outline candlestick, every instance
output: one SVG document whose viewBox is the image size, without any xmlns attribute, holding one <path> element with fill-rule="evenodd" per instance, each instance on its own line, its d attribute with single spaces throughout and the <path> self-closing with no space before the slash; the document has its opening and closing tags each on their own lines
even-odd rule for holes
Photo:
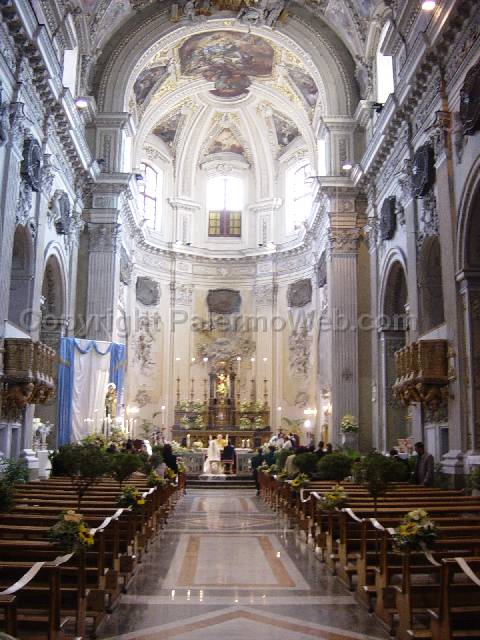
<svg viewBox="0 0 480 640">
<path fill-rule="evenodd" d="M 177 402 L 177 406 L 180 402 L 180 378 L 177 378 L 176 380 L 177 386 L 176 392 Z"/>
<path fill-rule="evenodd" d="M 208 380 L 206 377 L 204 380 L 204 404 L 207 405 L 207 400 L 208 398 L 207 394 Z"/>
<path fill-rule="evenodd" d="M 192 404 L 194 400 L 194 378 L 191 379 L 191 383 L 190 400 Z"/>
</svg>

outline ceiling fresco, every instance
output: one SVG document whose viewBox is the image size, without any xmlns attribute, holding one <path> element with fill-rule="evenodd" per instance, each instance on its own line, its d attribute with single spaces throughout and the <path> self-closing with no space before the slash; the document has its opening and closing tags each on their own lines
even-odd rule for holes
<svg viewBox="0 0 480 640">
<path fill-rule="evenodd" d="M 287 68 L 291 79 L 294 85 L 304 98 L 310 107 L 314 107 L 316 104 L 318 96 L 318 89 L 316 83 L 310 75 L 297 66 L 288 65 Z"/>
<path fill-rule="evenodd" d="M 294 123 L 290 121 L 276 113 L 273 113 L 272 117 L 276 133 L 278 145 L 283 148 L 287 146 L 296 138 L 301 134 L 298 129 Z"/>
<path fill-rule="evenodd" d="M 243 155 L 245 151 L 243 146 L 230 128 L 224 128 L 215 136 L 207 151 L 207 154 L 225 153 L 225 152 Z"/>
<path fill-rule="evenodd" d="M 274 50 L 263 38 L 247 33 L 242 33 L 231 31 L 215 31 L 195 35 L 189 38 L 179 49 L 181 71 L 183 75 L 192 76 L 202 75 L 204 79 L 214 82 L 215 87 L 210 93 L 221 98 L 237 98 L 246 94 L 251 83 L 251 78 L 266 78 L 272 75 L 274 60 Z"/>
<path fill-rule="evenodd" d="M 147 68 L 142 71 L 135 82 L 133 89 L 137 104 L 140 106 L 144 103 L 154 88 L 158 88 L 166 79 L 170 72 L 168 64 L 164 63 L 162 64 L 158 64 Z"/>
<path fill-rule="evenodd" d="M 182 114 L 180 110 L 168 117 L 162 122 L 155 127 L 152 132 L 155 135 L 165 142 L 169 147 L 173 147 L 174 142 L 177 131 L 179 127 Z"/>
</svg>

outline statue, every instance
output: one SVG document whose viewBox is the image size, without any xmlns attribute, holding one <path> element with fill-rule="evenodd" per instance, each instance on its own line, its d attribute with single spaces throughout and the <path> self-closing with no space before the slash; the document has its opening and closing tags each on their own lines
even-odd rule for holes
<svg viewBox="0 0 480 640">
<path fill-rule="evenodd" d="M 107 390 L 105 400 L 105 413 L 107 417 L 114 419 L 117 415 L 117 400 L 116 385 L 113 383 L 108 383 Z"/>
<path fill-rule="evenodd" d="M 240 10 L 237 16 L 237 20 L 245 24 L 254 25 L 261 25 L 265 23 L 266 8 L 267 2 L 266 0 L 259 0 L 258 2 L 246 3 Z"/>
</svg>

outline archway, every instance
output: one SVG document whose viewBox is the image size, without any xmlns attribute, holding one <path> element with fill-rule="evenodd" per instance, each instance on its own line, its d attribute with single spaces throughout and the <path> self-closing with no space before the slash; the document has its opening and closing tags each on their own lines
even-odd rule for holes
<svg viewBox="0 0 480 640">
<path fill-rule="evenodd" d="M 384 429 L 384 445 L 386 449 L 396 446 L 399 438 L 404 438 L 408 436 L 407 417 L 407 412 L 405 407 L 393 397 L 392 387 L 395 381 L 396 374 L 394 352 L 406 345 L 406 337 L 407 323 L 406 308 L 408 301 L 407 285 L 404 267 L 398 259 L 391 264 L 387 277 L 384 289 L 381 330 L 380 335 L 380 351 L 382 360 L 383 392 L 383 400 L 382 413 Z"/>
<path fill-rule="evenodd" d="M 40 323 L 40 341 L 54 349 L 58 354 L 61 337 L 65 334 L 66 321 L 65 316 L 65 287 L 63 273 L 59 260 L 55 255 L 51 255 L 48 259 L 45 267 L 42 288 Z M 46 403 L 35 406 L 35 416 L 44 423 L 48 422 L 55 426 L 57 415 L 57 398 L 55 397 Z M 49 438 L 53 444 L 56 435 L 52 433 Z"/>
<path fill-rule="evenodd" d="M 436 235 L 425 239 L 422 245 L 419 255 L 418 281 L 419 285 L 419 309 L 420 333 L 424 334 L 444 323 L 445 319 L 444 312 L 443 290 L 441 264 L 441 251 L 439 239 Z"/>
<path fill-rule="evenodd" d="M 32 243 L 29 231 L 24 226 L 18 226 L 15 232 L 14 238 L 11 269 L 8 320 L 23 330 L 29 330 L 30 326 L 29 317 L 30 319 L 29 309 L 30 311 L 31 291 L 33 278 L 32 257 Z"/>
<path fill-rule="evenodd" d="M 466 387 L 468 426 L 468 431 L 466 435 L 466 447 L 475 451 L 480 451 L 480 382 L 480 306 L 480 235 L 478 231 L 480 223 L 480 158 L 473 168 L 469 178 L 466 183 L 461 203 L 457 231 L 457 236 L 459 240 L 457 256 L 459 288 L 463 298 L 465 340 L 466 350 L 465 356 L 466 380 L 472 381 Z"/>
</svg>

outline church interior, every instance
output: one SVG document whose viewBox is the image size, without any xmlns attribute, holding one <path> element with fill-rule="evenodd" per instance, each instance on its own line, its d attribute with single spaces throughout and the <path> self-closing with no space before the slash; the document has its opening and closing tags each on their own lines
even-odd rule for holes
<svg viewBox="0 0 480 640">
<path fill-rule="evenodd" d="M 480 2 L 473 0 L 0 0 L 0 640 L 166 639 L 347 640 L 480 640 L 480 231 L 480 82 Z"/>
</svg>

